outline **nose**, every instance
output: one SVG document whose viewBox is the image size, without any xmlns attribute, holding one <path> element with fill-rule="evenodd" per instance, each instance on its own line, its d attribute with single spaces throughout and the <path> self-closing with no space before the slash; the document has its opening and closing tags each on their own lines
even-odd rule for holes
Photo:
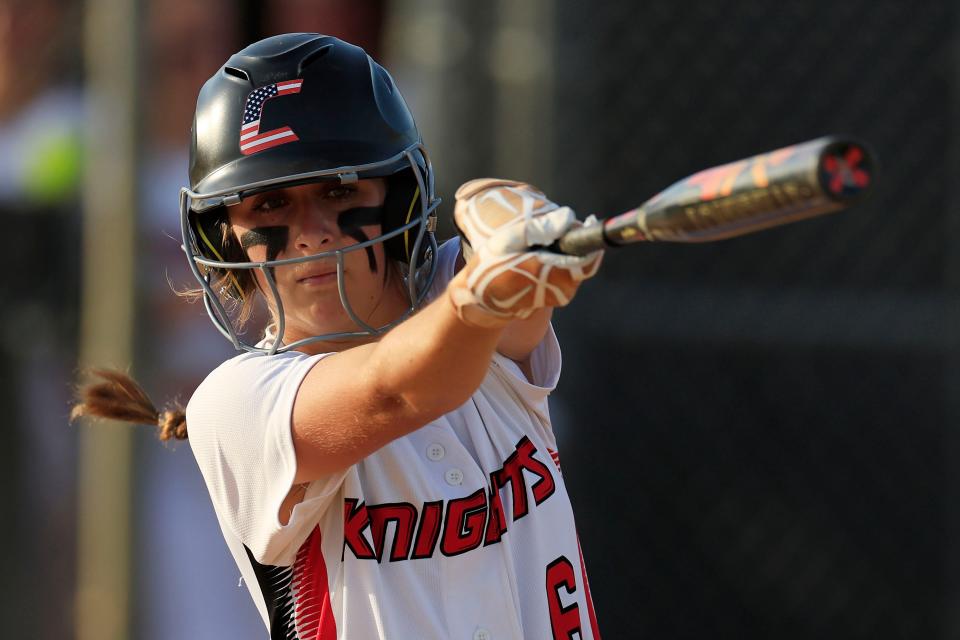
<svg viewBox="0 0 960 640">
<path fill-rule="evenodd" d="M 305 206 L 298 217 L 298 225 L 293 239 L 295 248 L 306 255 L 336 248 L 336 243 L 341 234 L 337 222 L 337 218 L 334 213 L 315 206 Z"/>
</svg>

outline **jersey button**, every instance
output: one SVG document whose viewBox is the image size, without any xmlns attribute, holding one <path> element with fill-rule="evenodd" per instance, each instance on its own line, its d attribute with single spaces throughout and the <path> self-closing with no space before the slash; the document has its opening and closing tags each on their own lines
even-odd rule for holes
<svg viewBox="0 0 960 640">
<path fill-rule="evenodd" d="M 448 484 L 452 486 L 462 485 L 464 479 L 464 475 L 462 471 L 456 468 L 452 468 L 447 471 L 445 475 L 445 479 Z"/>
<path fill-rule="evenodd" d="M 482 628 L 478 628 L 473 635 L 473 640 L 491 640 L 491 636 L 490 632 L 486 629 Z"/>
<path fill-rule="evenodd" d="M 441 444 L 437 443 L 433 443 L 428 446 L 426 450 L 426 454 L 429 459 L 433 461 L 439 461 L 444 457 L 445 453 L 445 449 Z"/>
</svg>

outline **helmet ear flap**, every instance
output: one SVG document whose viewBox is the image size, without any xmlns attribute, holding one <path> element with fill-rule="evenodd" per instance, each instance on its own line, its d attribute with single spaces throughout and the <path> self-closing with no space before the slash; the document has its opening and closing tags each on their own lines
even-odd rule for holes
<svg viewBox="0 0 960 640">
<path fill-rule="evenodd" d="M 387 177 L 387 191 L 383 208 L 383 233 L 388 233 L 402 227 L 421 216 L 421 195 L 420 188 L 412 169 L 406 169 Z M 421 231 L 422 223 L 418 223 L 400 234 L 384 241 L 385 250 L 388 257 L 406 264 L 411 262 L 415 243 Z M 416 260 L 416 266 L 420 266 L 425 259 L 430 244 L 422 241 Z"/>
<path fill-rule="evenodd" d="M 227 260 L 223 239 L 223 228 L 227 220 L 225 207 L 218 208 L 199 214 L 191 210 L 189 214 L 190 227 L 193 232 L 196 243 L 202 257 L 210 260 L 223 261 Z"/>
<path fill-rule="evenodd" d="M 189 223 L 195 239 L 197 247 L 202 257 L 210 260 L 222 262 L 237 262 L 247 260 L 246 256 L 236 243 L 225 242 L 225 235 L 229 229 L 229 223 L 225 207 L 221 207 L 199 214 L 191 210 L 189 214 Z M 228 281 L 223 283 L 225 292 L 231 297 L 237 300 L 244 300 L 243 290 L 234 274 L 230 270 L 207 267 L 219 279 Z"/>
</svg>

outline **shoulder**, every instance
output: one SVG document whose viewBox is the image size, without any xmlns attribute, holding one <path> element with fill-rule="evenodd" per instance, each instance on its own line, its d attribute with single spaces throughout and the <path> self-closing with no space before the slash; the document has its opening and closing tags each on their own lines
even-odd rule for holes
<svg viewBox="0 0 960 640">
<path fill-rule="evenodd" d="M 192 438 L 198 429 L 226 422 L 238 426 L 246 422 L 245 416 L 258 416 L 272 408 L 283 409 L 292 401 L 303 378 L 315 364 L 327 354 L 309 356 L 299 352 L 292 351 L 273 355 L 244 353 L 224 362 L 210 373 L 194 392 L 187 406 L 187 419 Z"/>
<path fill-rule="evenodd" d="M 305 375 L 326 354 L 310 356 L 295 351 L 275 355 L 245 354 L 230 359 L 211 372 L 194 393 L 187 407 L 189 443 L 224 531 L 236 536 L 254 555 L 258 562 L 276 564 L 273 560 L 285 555 L 293 541 L 303 540 L 305 526 L 315 526 L 315 519 L 309 523 L 301 518 L 294 527 L 285 527 L 277 517 L 293 483 L 297 469 L 297 459 L 291 431 L 291 418 L 296 394 Z M 319 509 L 327 504 L 333 488 L 328 490 L 312 508 Z M 331 479 L 331 487 L 340 486 Z M 316 497 L 316 489 L 307 496 Z"/>
<path fill-rule="evenodd" d="M 298 352 L 286 352 L 273 355 L 246 353 L 234 357 L 224 362 L 212 371 L 197 388 L 190 402 L 191 405 L 223 394 L 229 396 L 288 374 L 311 357 Z"/>
</svg>

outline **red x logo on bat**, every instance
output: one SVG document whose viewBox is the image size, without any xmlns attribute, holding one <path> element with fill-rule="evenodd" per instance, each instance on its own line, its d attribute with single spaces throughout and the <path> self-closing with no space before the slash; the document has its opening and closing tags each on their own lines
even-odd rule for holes
<svg viewBox="0 0 960 640">
<path fill-rule="evenodd" d="M 865 156 L 862 149 L 857 146 L 852 146 L 842 154 L 829 155 L 824 158 L 823 168 L 828 178 L 828 187 L 831 192 L 839 194 L 848 189 L 862 189 L 869 185 L 870 179 L 868 171 L 861 165 Z"/>
</svg>

